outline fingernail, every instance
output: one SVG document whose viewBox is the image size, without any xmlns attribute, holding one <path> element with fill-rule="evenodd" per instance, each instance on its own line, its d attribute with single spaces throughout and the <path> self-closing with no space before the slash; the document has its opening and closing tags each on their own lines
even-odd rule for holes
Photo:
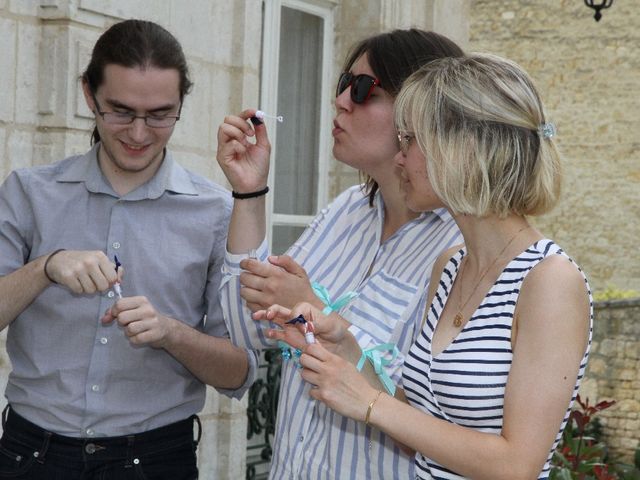
<svg viewBox="0 0 640 480">
<path fill-rule="evenodd" d="M 254 116 L 250 117 L 250 120 L 254 126 L 258 126 L 263 124 L 263 120 L 262 122 L 258 117 Z"/>
</svg>

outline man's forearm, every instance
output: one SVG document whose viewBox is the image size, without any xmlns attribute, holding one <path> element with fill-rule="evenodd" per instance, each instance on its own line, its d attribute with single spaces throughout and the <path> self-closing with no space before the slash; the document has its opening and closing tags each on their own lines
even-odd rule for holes
<svg viewBox="0 0 640 480">
<path fill-rule="evenodd" d="M 47 258 L 47 254 L 34 260 L 12 273 L 0 278 L 0 330 L 4 329 L 8 325 L 33 302 L 36 297 L 51 283 L 44 274 L 44 264 Z"/>
<path fill-rule="evenodd" d="M 215 337 L 203 333 L 181 322 L 176 321 L 176 328 L 172 341 L 164 348 L 197 378 L 204 383 L 214 387 L 233 390 L 239 388 L 245 383 L 249 370 L 249 364 L 246 351 L 233 345 L 229 339 Z"/>
</svg>

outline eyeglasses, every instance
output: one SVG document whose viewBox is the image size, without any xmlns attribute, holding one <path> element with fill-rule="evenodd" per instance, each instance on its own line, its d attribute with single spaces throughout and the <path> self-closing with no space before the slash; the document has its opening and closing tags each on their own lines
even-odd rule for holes
<svg viewBox="0 0 640 480">
<path fill-rule="evenodd" d="M 165 128 L 172 127 L 180 119 L 181 105 L 177 115 L 143 115 L 145 116 L 136 115 L 132 112 L 106 112 L 102 110 L 93 92 L 92 93 L 92 97 L 98 110 L 97 112 L 103 119 L 106 124 L 115 125 L 128 125 L 133 123 L 135 119 L 139 118 L 144 119 L 146 126 L 153 128 Z"/>
<path fill-rule="evenodd" d="M 398 132 L 397 136 L 401 153 L 405 156 L 407 154 L 410 146 L 411 140 L 415 138 L 415 135 L 411 132 L 400 131 L 402 132 Z"/>
<path fill-rule="evenodd" d="M 350 72 L 343 72 L 339 78 L 336 91 L 336 98 L 342 93 L 350 86 L 351 86 L 350 96 L 352 101 L 357 104 L 363 104 L 368 100 L 375 87 L 380 85 L 380 81 L 372 76 L 364 74 L 354 75 Z"/>
</svg>

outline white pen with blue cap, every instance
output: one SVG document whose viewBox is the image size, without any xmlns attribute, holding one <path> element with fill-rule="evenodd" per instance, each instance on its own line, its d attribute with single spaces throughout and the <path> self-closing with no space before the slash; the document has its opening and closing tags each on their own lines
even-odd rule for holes
<svg viewBox="0 0 640 480">
<path fill-rule="evenodd" d="M 120 283 L 117 279 L 113 286 L 113 288 L 115 292 L 118 297 L 118 299 L 122 299 L 122 291 Z M 115 269 L 117 275 L 119 268 L 121 265 L 116 255 L 114 255 L 115 265 Z"/>
</svg>

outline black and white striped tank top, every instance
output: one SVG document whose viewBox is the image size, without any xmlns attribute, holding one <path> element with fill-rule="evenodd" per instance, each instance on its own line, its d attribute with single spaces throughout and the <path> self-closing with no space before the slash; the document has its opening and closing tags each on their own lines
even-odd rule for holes
<svg viewBox="0 0 640 480">
<path fill-rule="evenodd" d="M 533 244 L 509 263 L 496 281 L 479 307 L 453 342 L 434 359 L 431 354 L 431 342 L 436 325 L 450 292 L 466 250 L 462 247 L 446 264 L 422 330 L 406 357 L 403 372 L 403 384 L 408 401 L 415 407 L 427 412 L 438 418 L 481 431 L 499 434 L 502 428 L 504 393 L 512 360 L 511 333 L 513 316 L 522 283 L 530 270 L 547 256 L 558 254 L 568 258 L 561 248 L 551 240 L 543 239 Z M 589 340 L 578 374 L 572 398 L 544 467 L 538 478 L 543 480 L 549 476 L 551 456 L 561 437 L 586 366 L 591 340 L 593 312 L 590 288 L 585 277 L 585 282 L 591 306 Z M 420 479 L 460 479 L 464 478 L 417 453 L 416 458 L 416 477 Z"/>
</svg>

